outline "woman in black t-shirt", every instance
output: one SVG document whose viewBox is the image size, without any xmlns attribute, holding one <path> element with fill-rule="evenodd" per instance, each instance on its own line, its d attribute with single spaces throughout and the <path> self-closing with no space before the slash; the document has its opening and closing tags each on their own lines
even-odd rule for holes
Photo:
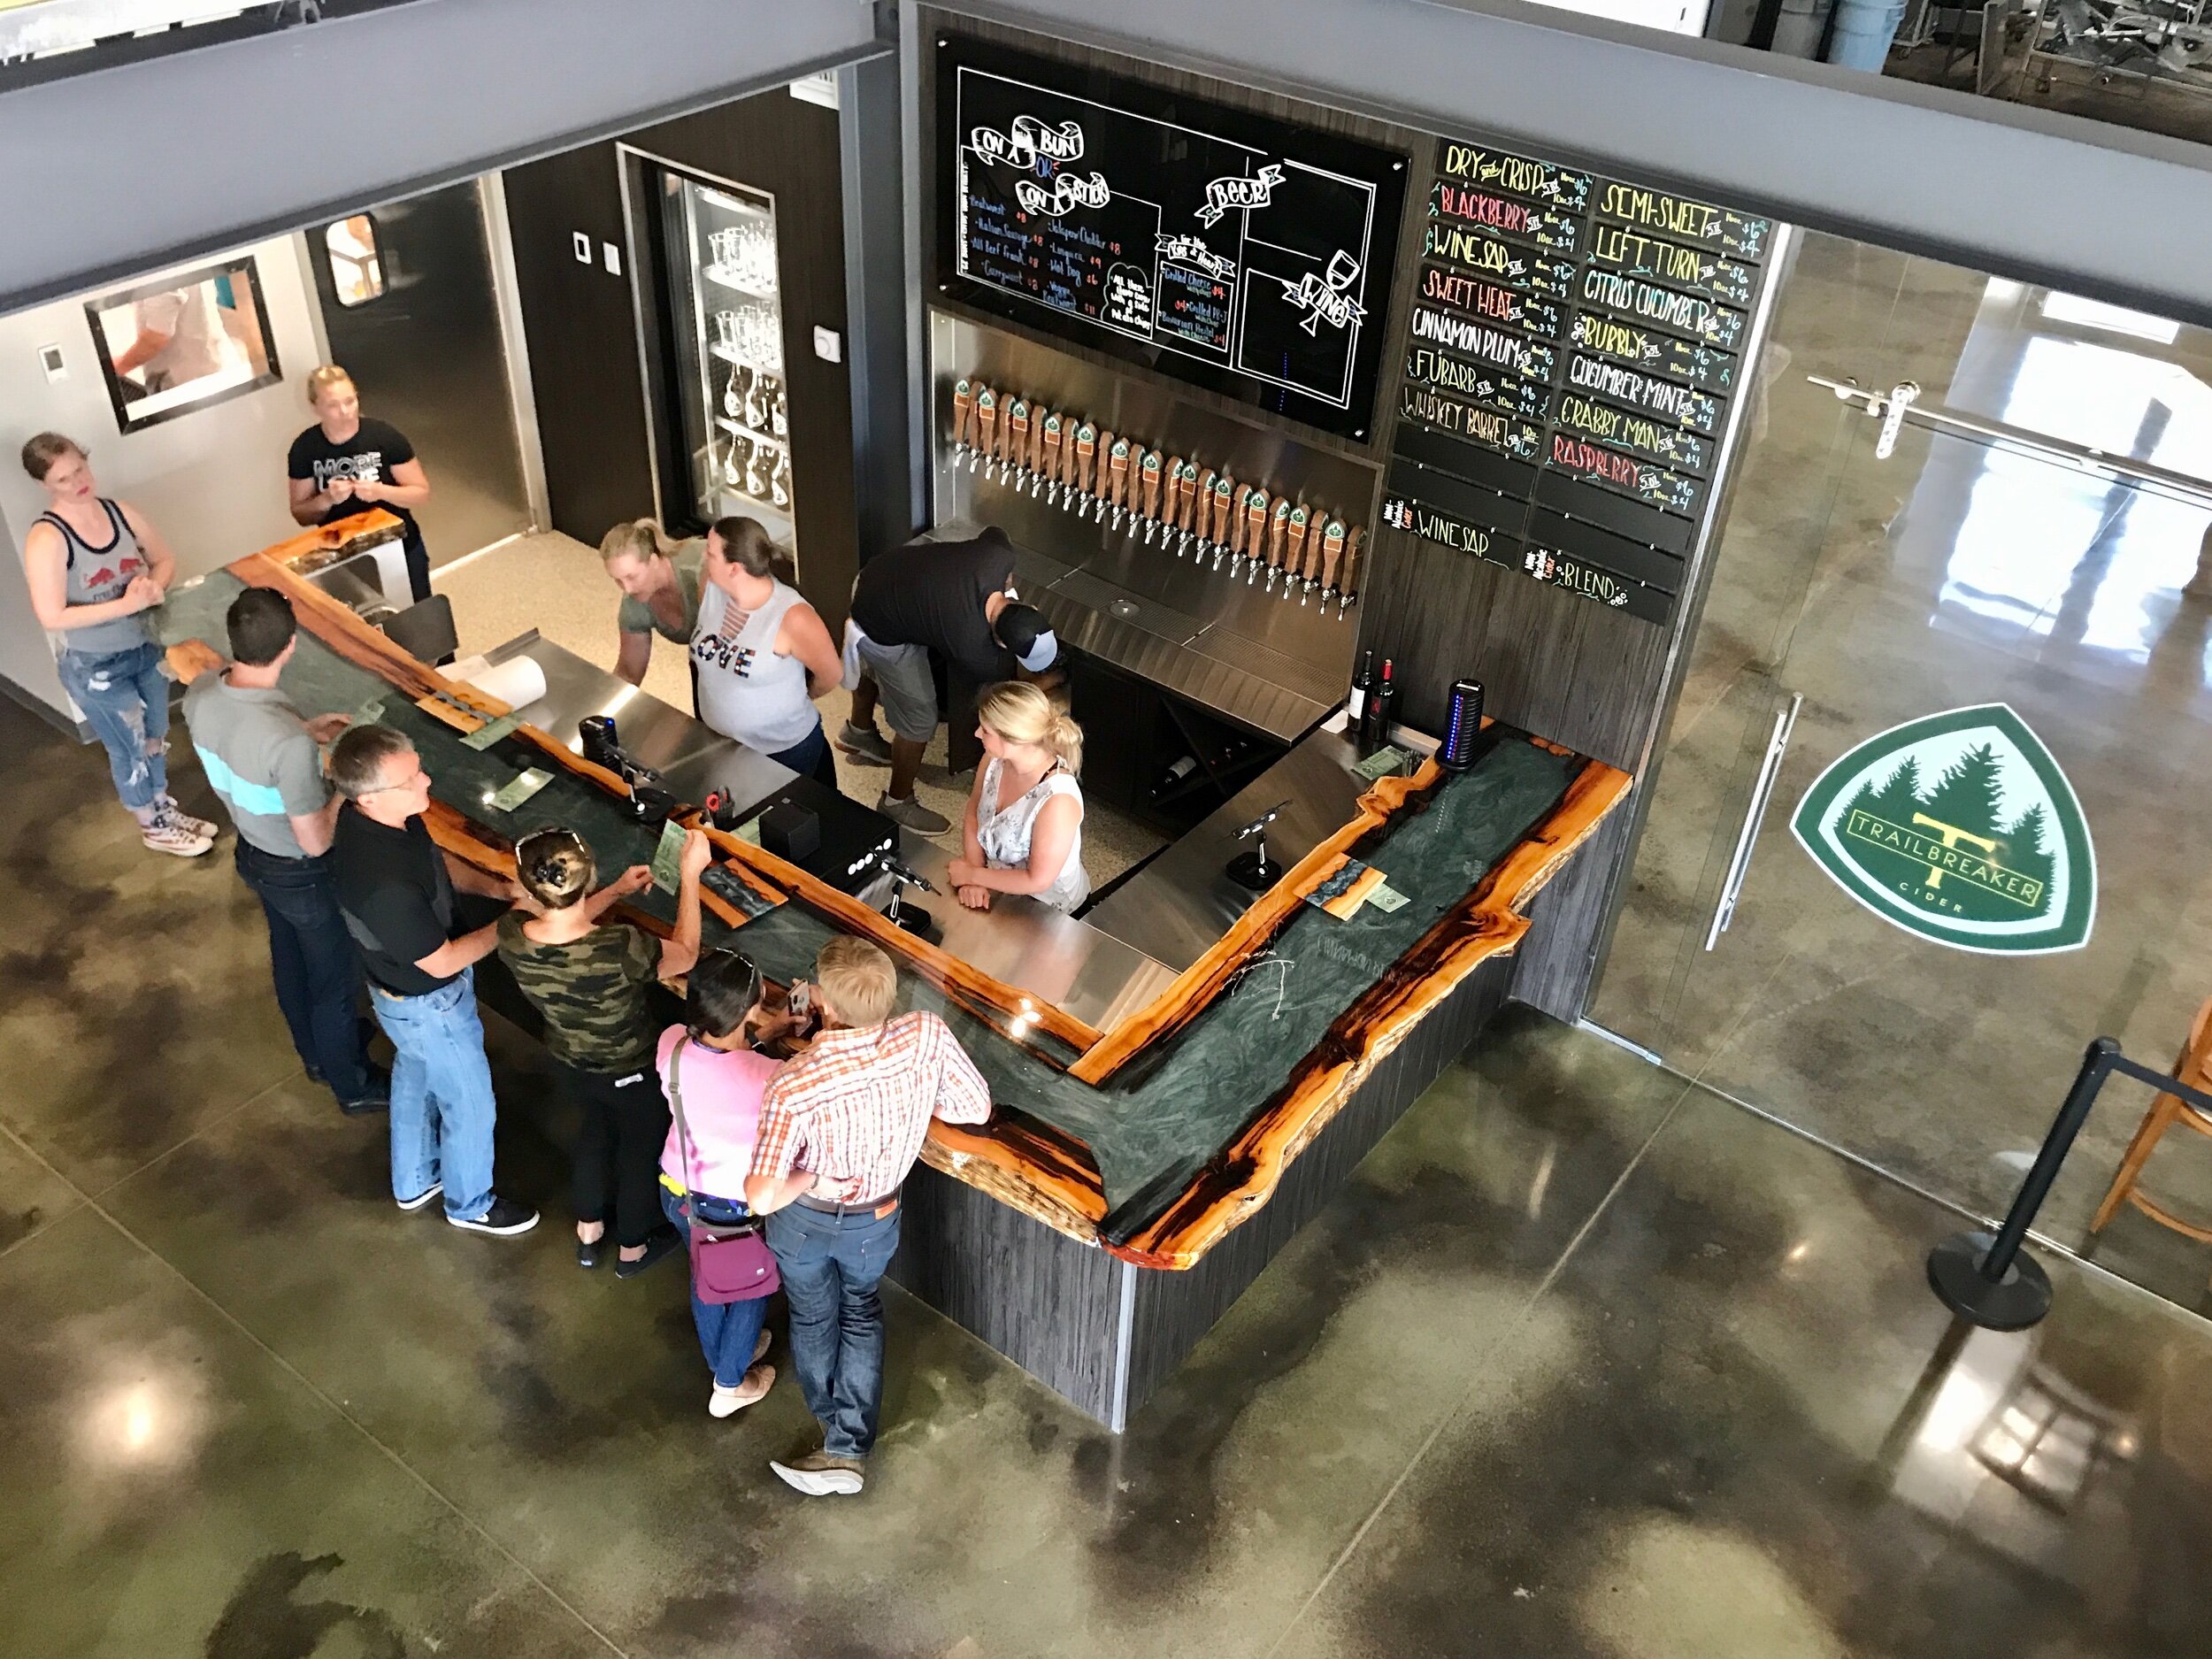
<svg viewBox="0 0 2212 1659">
<path fill-rule="evenodd" d="M 325 525 L 379 506 L 398 517 L 404 527 L 403 547 L 414 602 L 431 595 L 428 554 L 412 511 L 430 495 L 430 484 L 411 443 L 395 426 L 361 415 L 357 392 L 347 371 L 334 365 L 314 369 L 307 380 L 308 396 L 319 420 L 293 441 L 288 457 L 290 510 L 296 521 L 305 526 Z"/>
</svg>

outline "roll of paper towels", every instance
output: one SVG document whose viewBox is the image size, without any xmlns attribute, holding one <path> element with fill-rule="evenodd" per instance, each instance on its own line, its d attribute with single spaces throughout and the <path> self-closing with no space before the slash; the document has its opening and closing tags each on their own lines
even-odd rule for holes
<svg viewBox="0 0 2212 1659">
<path fill-rule="evenodd" d="M 541 665 L 526 655 L 519 655 L 506 661 L 485 668 L 469 677 L 468 682 L 485 695 L 506 703 L 510 709 L 518 710 L 544 697 L 548 687 Z"/>
</svg>

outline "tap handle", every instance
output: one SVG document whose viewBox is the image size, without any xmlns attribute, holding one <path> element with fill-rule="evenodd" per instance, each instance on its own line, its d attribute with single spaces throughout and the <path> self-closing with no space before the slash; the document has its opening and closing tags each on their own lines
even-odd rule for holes
<svg viewBox="0 0 2212 1659">
<path fill-rule="evenodd" d="M 987 387 L 982 387 L 977 393 L 975 402 L 978 437 L 977 447 L 987 460 L 995 460 L 1000 411 L 996 392 Z"/>
<path fill-rule="evenodd" d="M 1263 557 L 1271 507 L 1271 499 L 1266 491 L 1256 486 L 1250 490 L 1247 499 L 1244 534 L 1244 549 L 1248 556 L 1256 562 Z"/>
<path fill-rule="evenodd" d="M 1073 439 L 1074 449 L 1071 467 L 1071 480 L 1080 491 L 1087 495 L 1093 488 L 1098 434 L 1095 427 L 1086 420 L 1077 430 Z"/>
<path fill-rule="evenodd" d="M 1043 421 L 1041 439 L 1041 469 L 1047 480 L 1056 487 L 1060 480 L 1064 446 L 1064 419 L 1056 411 L 1046 414 Z"/>
<path fill-rule="evenodd" d="M 972 442 L 974 404 L 974 388 L 970 380 L 964 377 L 957 380 L 953 390 L 953 434 L 956 445 L 964 449 Z"/>
<path fill-rule="evenodd" d="M 1336 585 L 1341 594 L 1348 599 L 1357 592 L 1356 577 L 1363 556 L 1366 534 L 1363 528 L 1354 526 L 1347 534 L 1341 572 Z"/>
</svg>

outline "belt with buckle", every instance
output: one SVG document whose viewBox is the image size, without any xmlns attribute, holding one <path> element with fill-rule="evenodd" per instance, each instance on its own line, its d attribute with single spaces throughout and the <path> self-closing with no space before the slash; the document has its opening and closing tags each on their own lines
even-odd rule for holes
<svg viewBox="0 0 2212 1659">
<path fill-rule="evenodd" d="M 899 1207 L 901 1194 L 895 1192 L 881 1198 L 847 1203 L 821 1200 L 810 1194 L 801 1194 L 794 1202 L 798 1205 L 818 1212 L 841 1217 L 866 1214 L 880 1219 L 894 1214 Z"/>
</svg>

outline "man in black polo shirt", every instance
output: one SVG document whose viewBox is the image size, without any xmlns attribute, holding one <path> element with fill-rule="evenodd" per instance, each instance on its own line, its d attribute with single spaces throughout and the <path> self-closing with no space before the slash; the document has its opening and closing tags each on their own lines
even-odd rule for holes
<svg viewBox="0 0 2212 1659">
<path fill-rule="evenodd" d="M 964 710 L 981 687 L 1050 668 L 1057 655 L 1056 641 L 1039 611 L 1017 601 L 1013 592 L 1014 553 L 1002 530 L 989 526 L 967 541 L 918 541 L 880 554 L 862 567 L 851 599 L 852 648 L 863 672 L 853 695 L 851 718 L 837 740 L 838 747 L 864 760 L 891 764 L 891 778 L 877 810 L 924 834 L 942 833 L 950 823 L 911 796 L 922 756 L 940 718 L 929 653 L 933 649 L 946 659 L 957 710 Z M 894 731 L 887 750 L 873 723 L 879 700 Z"/>
<path fill-rule="evenodd" d="M 423 822 L 431 781 L 407 737 L 388 726 L 368 725 L 348 729 L 332 751 L 330 780 L 349 804 L 339 812 L 333 847 L 340 908 L 365 960 L 375 1016 L 396 1050 L 390 1087 L 391 1168 L 394 1195 L 403 1210 L 417 1210 L 442 1191 L 447 1218 L 455 1226 L 500 1235 L 519 1234 L 537 1225 L 537 1211 L 493 1194 L 495 1096 L 473 988 L 472 965 L 497 945 L 495 925 L 454 935 L 454 888 L 511 900 L 520 894 L 513 882 L 486 875 L 440 851 Z"/>
</svg>

